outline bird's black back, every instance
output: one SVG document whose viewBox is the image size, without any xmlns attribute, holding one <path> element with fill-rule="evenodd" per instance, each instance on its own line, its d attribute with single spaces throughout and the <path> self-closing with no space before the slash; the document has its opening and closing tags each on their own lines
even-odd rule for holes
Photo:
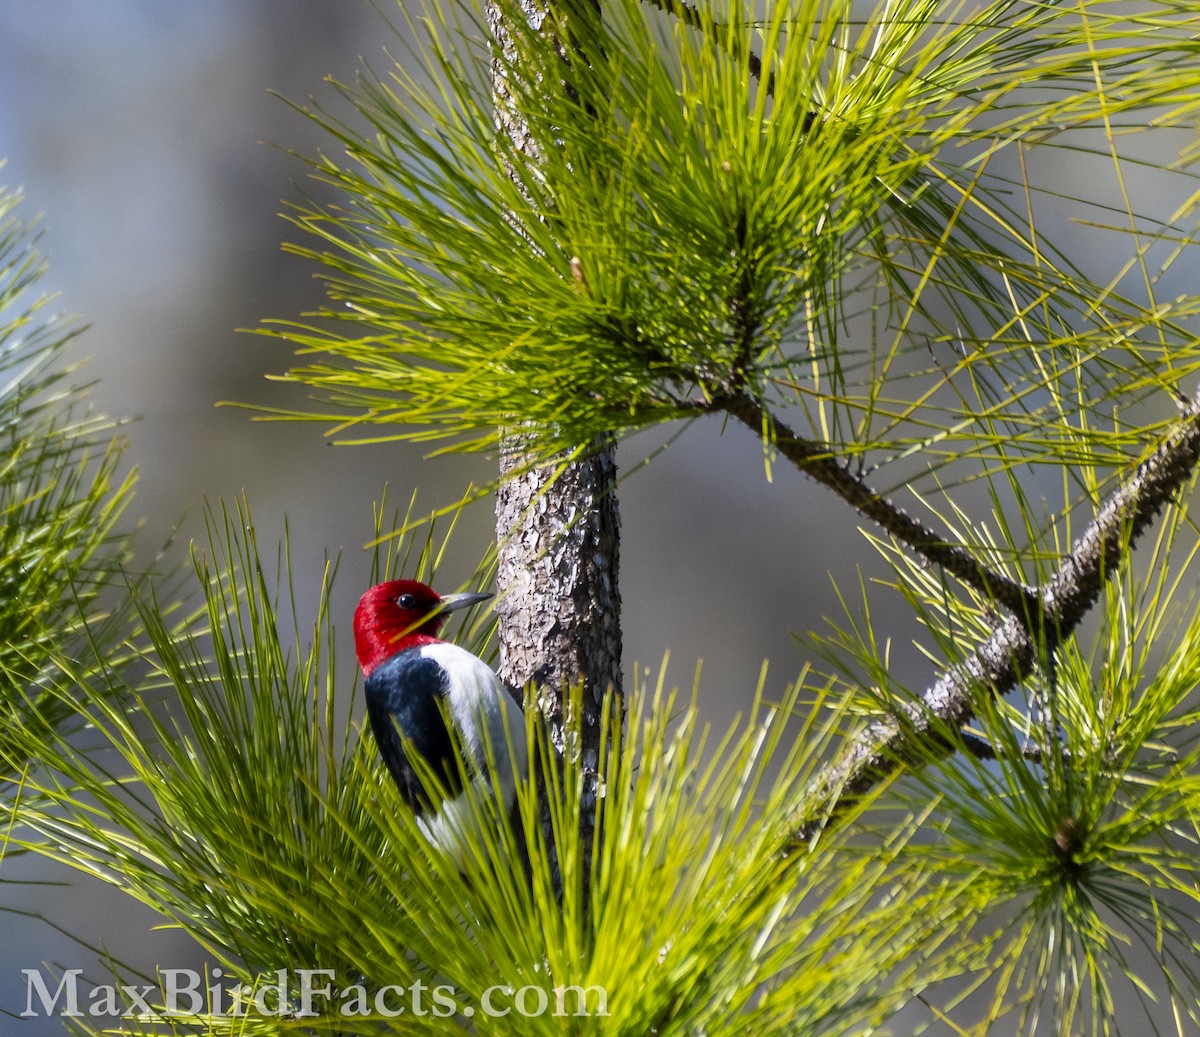
<svg viewBox="0 0 1200 1037">
<path fill-rule="evenodd" d="M 403 650 L 383 662 L 365 680 L 365 697 L 369 719 L 383 759 L 405 800 L 420 814 L 435 809 L 406 753 L 402 737 L 408 740 L 409 749 L 420 756 L 453 796 L 463 787 L 453 759 L 453 746 L 445 722 L 445 697 L 444 672 L 434 660 L 423 656 L 419 646 Z"/>
</svg>

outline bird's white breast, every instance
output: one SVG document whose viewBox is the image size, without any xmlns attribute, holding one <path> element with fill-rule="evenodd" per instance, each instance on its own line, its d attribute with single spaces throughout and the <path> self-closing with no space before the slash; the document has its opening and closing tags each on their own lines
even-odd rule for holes
<svg viewBox="0 0 1200 1037">
<path fill-rule="evenodd" d="M 447 702 L 448 719 L 455 728 L 478 775 L 473 783 L 477 791 L 489 794 L 498 788 L 502 803 L 510 804 L 515 790 L 515 776 L 525 771 L 527 764 L 527 749 L 524 720 L 518 707 L 491 668 L 476 656 L 451 642 L 438 642 L 420 647 L 421 654 L 437 663 L 448 675 Z M 466 827 L 470 809 L 465 792 L 442 806 L 438 816 L 421 818 L 421 827 L 431 842 L 452 852 L 462 837 L 454 830 Z"/>
</svg>

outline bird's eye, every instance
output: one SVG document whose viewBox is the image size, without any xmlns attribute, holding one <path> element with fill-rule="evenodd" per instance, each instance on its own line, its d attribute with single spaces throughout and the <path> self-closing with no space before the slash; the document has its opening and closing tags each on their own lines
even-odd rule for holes
<svg viewBox="0 0 1200 1037">
<path fill-rule="evenodd" d="M 406 594 L 400 596 L 396 599 L 396 603 L 402 610 L 413 610 L 418 606 L 415 597 L 411 594 Z"/>
</svg>

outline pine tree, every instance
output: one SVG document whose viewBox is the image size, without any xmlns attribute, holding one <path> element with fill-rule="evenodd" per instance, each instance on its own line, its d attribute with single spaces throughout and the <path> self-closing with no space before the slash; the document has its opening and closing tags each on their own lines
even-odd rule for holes
<svg viewBox="0 0 1200 1037">
<path fill-rule="evenodd" d="M 1198 541 L 1186 508 L 1200 457 L 1194 295 L 1161 298 L 1160 285 L 1190 253 L 1193 194 L 1165 224 L 1145 218 L 1122 185 L 1144 131 L 1193 122 L 1200 68 L 1186 4 L 988 2 L 970 12 L 931 0 L 886 0 L 867 13 L 845 0 L 782 0 L 760 13 L 706 3 L 492 4 L 487 15 L 448 0 L 408 13 L 415 52 L 343 89 L 371 130 L 366 136 L 314 110 L 342 151 L 315 164 L 345 201 L 294 214 L 315 240 L 295 247 L 324 265 L 332 302 L 322 321 L 278 327 L 307 357 L 288 377 L 321 390 L 331 409 L 314 417 L 379 438 L 412 437 L 456 449 L 506 449 L 548 510 L 572 499 L 551 476 L 629 431 L 678 420 L 725 421 L 755 432 L 768 473 L 802 474 L 844 499 L 893 573 L 889 586 L 924 624 L 929 684 L 913 689 L 896 680 L 868 586 L 844 595 L 846 617 L 810 640 L 828 671 L 806 664 L 785 696 L 713 740 L 695 709 L 663 687 L 623 687 L 628 712 L 600 709 L 594 757 L 575 751 L 587 688 L 559 688 L 570 705 L 562 760 L 530 686 L 526 718 L 535 771 L 519 792 L 529 873 L 514 867 L 516 836 L 498 817 L 483 825 L 465 876 L 423 841 L 396 800 L 336 678 L 327 591 L 313 632 L 279 630 L 289 586 L 267 583 L 245 503 L 211 513 L 209 545 L 193 557 L 203 608 L 173 626 L 151 592 L 139 591 L 138 671 L 64 652 L 36 679 L 39 695 L 85 714 L 102 749 L 78 755 L 55 729 L 19 724 L 2 760 L 35 760 L 17 842 L 113 882 L 191 932 L 243 988 L 239 1008 L 140 1022 L 214 1034 L 434 1032 L 661 1034 L 940 1032 L 1013 1033 L 1192 1032 L 1200 1023 L 1196 773 L 1200 636 L 1192 587 Z M 1038 178 L 1041 160 L 1089 156 L 1099 143 L 1124 194 L 1099 219 L 1130 251 L 1122 276 L 1099 283 L 1048 238 L 1044 206 L 1072 202 Z M 378 572 L 430 576 L 446 544 L 380 512 Z M 589 770 L 598 776 L 594 841 L 580 836 L 579 813 L 591 807 Z M 412 979 L 456 1002 L 415 1012 Z M 518 587 L 501 613 L 538 611 L 537 589 Z M 496 630 L 475 623 L 459 639 L 486 653 Z M 552 648 L 555 667 L 518 678 L 580 677 Z M 305 984 L 304 969 L 334 973 L 328 993 Z M 493 1020 L 486 990 L 511 1011 Z"/>
<path fill-rule="evenodd" d="M 38 693 L 37 683 L 58 656 L 74 653 L 91 641 L 112 664 L 119 653 L 114 640 L 129 617 L 112 590 L 127 581 L 121 567 L 129 560 L 128 543 L 116 527 L 132 495 L 133 475 L 119 472 L 122 448 L 115 423 L 90 411 L 78 366 L 65 357 L 80 328 L 73 321 L 48 312 L 50 300 L 36 291 L 46 266 L 36 249 L 35 231 L 18 217 L 19 195 L 0 188 L 0 435 L 3 439 L 0 473 L 0 745 L 8 732 L 39 725 L 58 727 L 78 720 L 77 711 Z M 17 778 L 25 761 L 14 757 L 15 772 L 0 766 L 0 782 Z"/>
</svg>

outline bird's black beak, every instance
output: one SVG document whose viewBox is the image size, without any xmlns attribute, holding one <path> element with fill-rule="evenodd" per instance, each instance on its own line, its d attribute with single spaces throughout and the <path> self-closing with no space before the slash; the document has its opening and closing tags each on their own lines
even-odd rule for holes
<svg viewBox="0 0 1200 1037">
<path fill-rule="evenodd" d="M 441 596 L 438 604 L 434 610 L 434 615 L 440 615 L 472 606 L 493 597 L 492 593 L 482 592 L 464 592 Z"/>
</svg>

